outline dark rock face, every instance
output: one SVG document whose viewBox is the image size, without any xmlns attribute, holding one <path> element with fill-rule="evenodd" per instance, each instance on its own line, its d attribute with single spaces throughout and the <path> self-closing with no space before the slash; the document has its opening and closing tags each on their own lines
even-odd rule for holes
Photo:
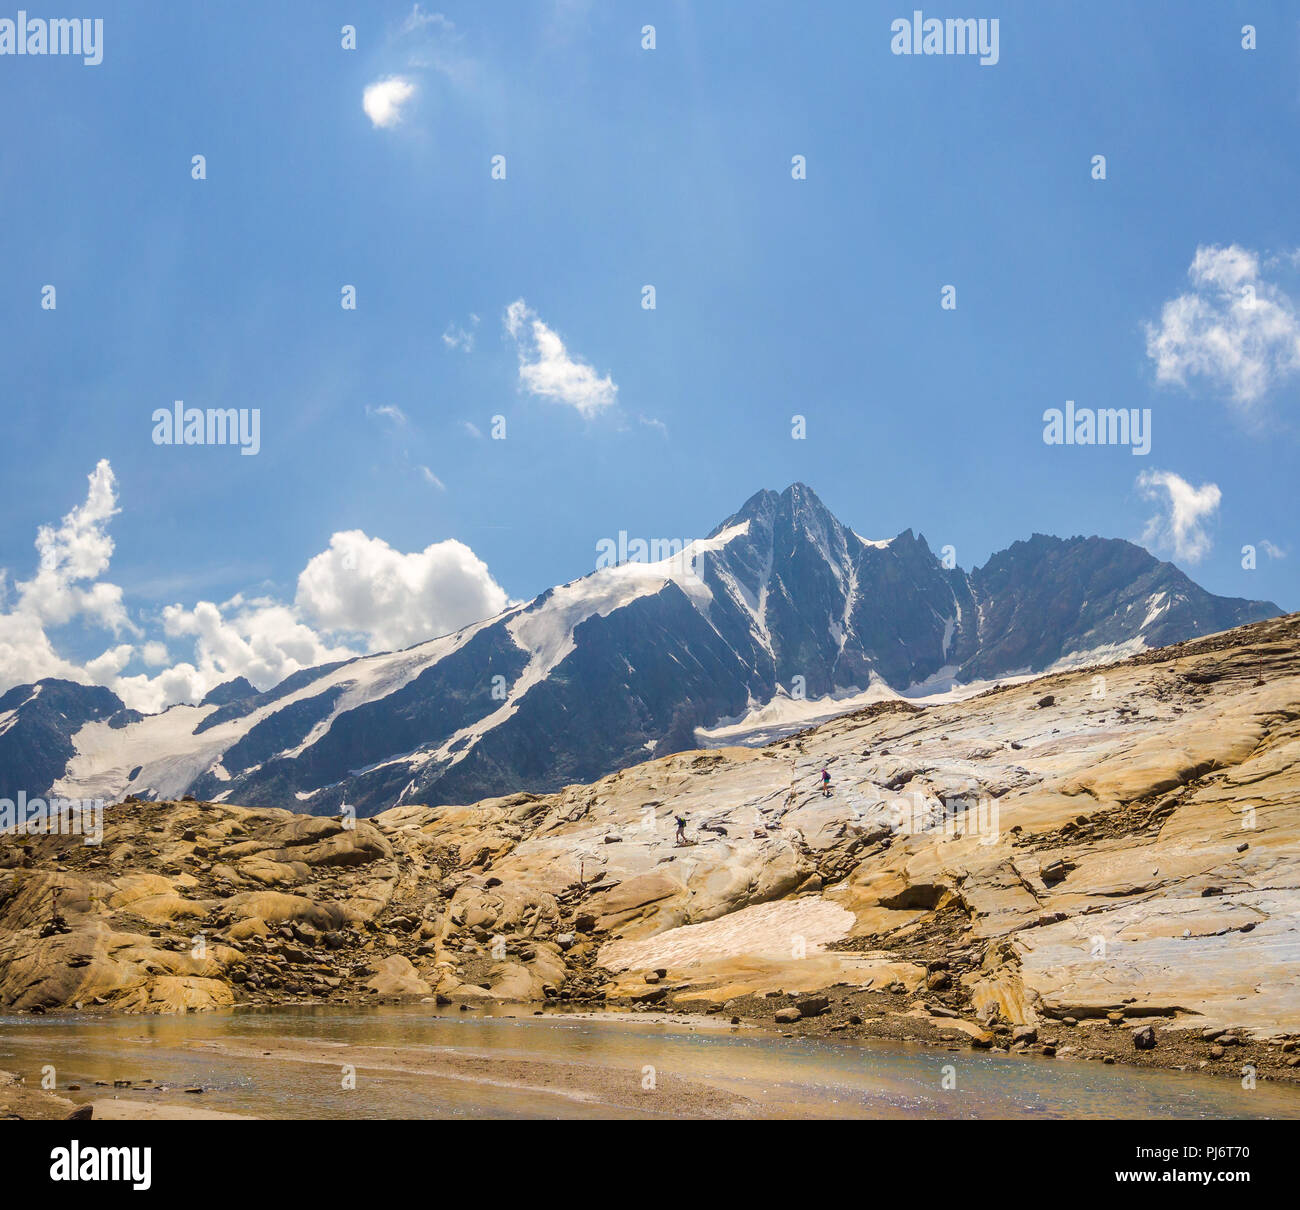
<svg viewBox="0 0 1300 1210">
<path fill-rule="evenodd" d="M 1069 654 L 1121 644 L 1141 634 L 1148 646 L 1161 646 L 1275 616 L 1281 611 L 1272 603 L 1214 596 L 1198 586 L 1174 566 L 1157 560 L 1142 548 L 1123 540 L 1077 537 L 1066 540 L 1036 534 L 1028 541 L 1017 542 L 971 574 L 970 582 L 983 619 L 977 652 L 963 665 L 960 679 L 971 680 L 1041 669 Z"/>
<path fill-rule="evenodd" d="M 108 720 L 123 710 L 123 703 L 107 688 L 82 685 L 58 679 L 46 679 L 35 685 L 16 686 L 0 697 L 0 716 L 13 711 L 9 726 L 0 731 L 0 797 L 15 799 L 19 791 L 25 791 L 29 798 L 45 796 L 53 783 L 63 776 L 67 764 L 76 752 L 71 738 L 85 723 Z"/>
<path fill-rule="evenodd" d="M 868 544 L 834 518 L 810 489 L 796 483 L 784 493 L 760 492 L 715 531 L 714 536 L 747 521 L 749 531 L 706 559 L 705 580 L 714 592 L 713 624 L 757 673 L 754 697 L 767 701 L 779 683 L 789 689 L 795 676 L 803 676 L 806 697 L 818 697 L 838 689 L 867 688 L 873 675 L 900 689 L 920 681 L 973 646 L 974 602 L 963 572 L 945 570 L 923 540 L 908 530 L 887 544 Z M 755 634 L 753 611 L 744 607 L 746 599 L 757 603 L 761 629 Z"/>
<path fill-rule="evenodd" d="M 203 706 L 209 705 L 222 706 L 247 698 L 258 696 L 257 688 L 244 677 L 240 676 L 215 687 L 207 693 L 199 704 Z"/>
<path fill-rule="evenodd" d="M 194 734 L 199 734 L 222 723 L 245 717 L 262 707 L 283 699 L 318 680 L 325 674 L 341 666 L 341 663 L 333 663 L 314 668 L 301 670 L 260 695 L 254 689 L 254 696 L 235 698 L 222 705 L 207 716 L 196 726 Z"/>
<path fill-rule="evenodd" d="M 629 568 L 606 571 L 553 589 L 474 628 L 400 652 L 303 670 L 262 694 L 240 677 L 210 692 L 192 735 L 206 746 L 179 762 L 163 751 L 132 774 L 135 792 L 280 806 L 326 815 L 346 804 L 367 815 L 400 802 L 451 803 L 585 782 L 639 761 L 696 746 L 695 729 L 736 718 L 782 694 L 811 698 L 866 689 L 877 679 L 900 691 L 935 677 L 964 682 L 1045 669 L 1058 660 L 1138 641 L 1155 647 L 1279 614 L 1271 603 L 1215 597 L 1138 546 L 1119 540 L 1035 536 L 1000 553 L 971 573 L 944 567 L 921 536 L 905 531 L 889 542 L 867 542 L 837 520 L 810 489 L 798 483 L 782 492 L 760 491 L 715 530 L 689 576 Z M 63 775 L 81 726 L 105 721 L 114 729 L 151 727 L 107 690 L 48 681 L 11 690 L 0 702 L 16 719 L 0 737 L 0 773 L 35 794 Z"/>
</svg>

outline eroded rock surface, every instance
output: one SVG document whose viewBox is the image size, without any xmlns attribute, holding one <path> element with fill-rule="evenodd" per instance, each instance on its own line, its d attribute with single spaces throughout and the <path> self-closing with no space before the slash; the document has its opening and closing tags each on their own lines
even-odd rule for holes
<svg viewBox="0 0 1300 1210">
<path fill-rule="evenodd" d="M 905 702 L 884 702 L 765 748 L 684 752 L 544 796 L 523 793 L 464 806 L 404 806 L 356 823 L 202 802 L 125 802 L 108 808 L 102 847 L 71 837 L 0 837 L 0 1008 L 36 1011 L 73 1007 L 167 1012 L 292 999 L 335 1001 L 411 996 L 454 1002 L 557 1000 L 716 1008 L 738 998 L 844 987 L 893 996 L 894 1012 L 935 1022 L 977 1044 L 1040 1045 L 1038 1033 L 1065 1019 L 1233 1032 L 1280 1044 L 1300 1030 L 1300 623 L 1295 615 L 1144 654 L 1117 664 L 1046 677 L 922 711 Z M 686 817 L 688 844 L 675 843 L 675 817 Z M 822 767 L 832 774 L 830 798 L 818 786 Z"/>
</svg>

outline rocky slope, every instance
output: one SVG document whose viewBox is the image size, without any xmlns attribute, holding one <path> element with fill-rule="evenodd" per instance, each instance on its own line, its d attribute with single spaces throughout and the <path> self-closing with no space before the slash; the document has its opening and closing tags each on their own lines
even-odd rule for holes
<svg viewBox="0 0 1300 1210">
<path fill-rule="evenodd" d="M 648 549 L 657 562 L 626 562 L 553 589 L 498 616 L 410 649 L 302 671 L 261 694 L 239 679 L 217 688 L 201 703 L 142 718 L 106 691 L 52 681 L 13 689 L 0 700 L 0 785 L 73 797 L 196 798 L 266 804 L 326 816 L 346 804 L 369 816 L 395 804 L 463 802 L 519 790 L 549 791 L 697 745 L 696 729 L 728 724 L 769 706 L 871 693 L 888 697 L 930 682 L 949 686 L 1125 654 L 1278 614 L 1272 603 L 1211 596 L 1172 566 L 1126 541 L 1033 536 L 969 573 L 945 565 L 911 529 L 888 540 L 866 540 L 835 518 L 810 489 L 798 483 L 779 493 L 763 490 L 685 553 Z"/>
<path fill-rule="evenodd" d="M 102 847 L 71 837 L 6 837 L 0 852 L 0 1008 L 171 1011 L 299 999 L 337 1002 L 409 996 L 469 1005 L 495 1000 L 637 1005 L 729 1013 L 803 1029 L 914 1037 L 935 1042 L 1238 1067 L 1244 1057 L 1264 1075 L 1294 1077 L 1300 1008 L 1300 614 L 1067 673 L 924 709 L 885 701 L 765 748 L 680 752 L 548 795 L 518 794 L 462 806 L 402 806 L 356 821 L 204 802 L 124 802 L 109 808 Z M 675 816 L 687 818 L 687 845 L 674 843 Z M 829 799 L 817 787 L 823 766 L 832 774 Z"/>
</svg>

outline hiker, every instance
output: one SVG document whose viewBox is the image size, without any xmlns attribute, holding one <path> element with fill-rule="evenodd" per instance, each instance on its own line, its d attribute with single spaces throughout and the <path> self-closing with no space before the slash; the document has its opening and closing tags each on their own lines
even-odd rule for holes
<svg viewBox="0 0 1300 1210">
<path fill-rule="evenodd" d="M 52 888 L 51 905 L 51 915 L 49 920 L 41 929 L 38 934 L 41 938 L 45 938 L 56 935 L 65 934 L 71 931 L 64 918 L 59 911 L 58 902 L 61 888 L 57 887 Z"/>
<path fill-rule="evenodd" d="M 821 771 L 822 791 L 824 797 L 830 797 L 831 793 L 829 785 L 830 779 L 830 775 L 827 769 L 824 767 Z"/>
<path fill-rule="evenodd" d="M 686 820 L 684 816 L 675 816 L 676 829 L 675 845 L 680 846 L 687 844 L 687 840 L 685 834 Z"/>
</svg>

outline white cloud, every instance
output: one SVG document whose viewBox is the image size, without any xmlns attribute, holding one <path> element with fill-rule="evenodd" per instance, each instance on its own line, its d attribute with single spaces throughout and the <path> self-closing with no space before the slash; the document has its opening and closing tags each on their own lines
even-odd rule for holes
<svg viewBox="0 0 1300 1210">
<path fill-rule="evenodd" d="M 1145 499 L 1160 503 L 1163 509 L 1147 522 L 1143 537 L 1148 544 L 1172 550 L 1175 557 L 1190 563 L 1197 563 L 1211 550 L 1212 542 L 1204 525 L 1214 518 L 1221 502 L 1221 492 L 1216 484 L 1208 483 L 1196 488 L 1174 472 L 1151 470 L 1138 475 L 1137 484 Z"/>
<path fill-rule="evenodd" d="M 387 75 L 370 83 L 363 91 L 363 107 L 375 128 L 391 128 L 403 121 L 413 96 L 427 94 L 434 107 L 449 89 L 480 101 L 492 75 L 485 65 L 467 52 L 464 38 L 456 29 L 454 23 L 441 13 L 427 11 L 416 3 L 404 18 L 389 26 L 383 50 Z"/>
<path fill-rule="evenodd" d="M 115 673 L 114 666 L 123 648 L 129 652 L 130 645 L 117 644 L 85 667 L 61 657 L 45 631 L 83 620 L 93 628 L 110 630 L 114 636 L 139 633 L 126 615 L 121 588 L 98 578 L 108 567 L 114 547 L 106 526 L 118 510 L 116 481 L 108 460 L 101 460 L 89 476 L 86 500 L 63 517 L 58 526 L 41 525 L 35 541 L 39 567 L 30 580 L 16 582 L 10 590 L 8 573 L 0 570 L 0 686 L 7 687 L 49 676 L 103 683 Z"/>
<path fill-rule="evenodd" d="M 1147 353 L 1155 364 L 1158 381 L 1185 386 L 1189 378 L 1199 377 L 1225 393 L 1243 410 L 1251 410 L 1271 390 L 1300 372 L 1300 315 L 1295 301 L 1283 289 L 1261 278 L 1258 254 L 1237 246 L 1199 246 L 1188 272 L 1194 289 L 1163 304 L 1160 323 L 1147 325 Z"/>
<path fill-rule="evenodd" d="M 407 63 L 413 70 L 435 70 L 457 89 L 471 91 L 478 87 L 484 75 L 483 65 L 465 51 L 464 37 L 458 33 L 453 22 L 440 13 L 427 13 L 417 4 L 397 31 L 399 41 L 406 49 Z"/>
<path fill-rule="evenodd" d="M 445 484 L 432 472 L 430 468 L 424 465 L 420 465 L 419 470 L 426 483 L 445 493 L 446 489 Z"/>
<path fill-rule="evenodd" d="M 358 652 L 341 642 L 331 642 L 303 621 L 295 608 L 267 598 L 247 599 L 240 594 L 221 605 L 201 600 L 191 609 L 178 604 L 165 607 L 162 613 L 165 633 L 171 638 L 193 640 L 194 663 L 182 663 L 153 679 L 164 688 L 186 686 L 187 698 L 171 700 L 195 700 L 217 685 L 236 676 L 244 676 L 264 690 L 300 669 L 353 656 Z"/>
<path fill-rule="evenodd" d="M 441 13 L 429 13 L 424 11 L 419 4 L 414 4 L 412 11 L 401 26 L 401 32 L 405 34 L 419 31 L 428 27 L 432 27 L 450 32 L 454 29 L 454 24 Z"/>
<path fill-rule="evenodd" d="M 1287 557 L 1285 550 L 1269 540 L 1265 539 L 1260 542 L 1261 547 L 1270 559 L 1283 559 Z"/>
<path fill-rule="evenodd" d="M 492 577 L 486 565 L 465 544 L 452 540 L 432 544 L 422 551 L 407 554 L 396 551 L 383 541 L 355 530 L 333 534 L 328 550 L 313 557 L 299 577 L 295 606 L 300 615 L 326 631 L 361 636 L 371 651 L 402 648 L 498 613 L 509 603 L 505 592 Z"/>
<path fill-rule="evenodd" d="M 107 650 L 98 657 L 86 663 L 85 670 L 92 683 L 101 684 L 111 684 L 114 680 L 130 662 L 133 657 L 135 650 L 131 644 L 121 644 Z"/>
<path fill-rule="evenodd" d="M 85 681 L 89 680 L 78 665 L 59 656 L 45 633 L 39 617 L 20 610 L 0 615 L 0 693 L 16 684 L 26 683 L 48 677 Z"/>
<path fill-rule="evenodd" d="M 478 439 L 482 439 L 482 432 L 476 425 L 469 421 L 462 421 L 461 424 L 465 432 L 471 437 Z"/>
<path fill-rule="evenodd" d="M 220 683 L 242 674 L 263 691 L 300 669 L 376 651 L 405 647 L 494 615 L 511 603 L 484 563 L 464 544 L 448 540 L 407 555 L 357 530 L 333 534 L 328 549 L 311 558 L 299 576 L 295 598 L 290 605 L 265 596 L 169 605 L 161 611 L 162 636 L 149 636 L 126 616 L 121 588 L 98 578 L 107 571 L 114 546 L 106 527 L 118 510 L 116 480 L 106 459 L 91 473 L 86 501 L 66 515 L 59 526 L 41 526 L 35 543 L 42 562 L 32 579 L 9 586 L 8 572 L 0 568 L 0 691 L 49 676 L 108 686 L 130 707 L 150 713 L 180 702 L 195 702 Z M 117 642 L 84 664 L 60 655 L 46 630 L 71 623 L 133 637 L 137 643 Z M 172 665 L 169 648 L 189 648 L 189 657 Z M 122 675 L 134 661 L 158 672 Z M 420 467 L 428 482 L 442 486 L 431 470 Z"/>
<path fill-rule="evenodd" d="M 470 319 L 470 326 L 466 328 L 458 326 L 454 321 L 449 324 L 442 334 L 441 339 L 448 348 L 461 350 L 468 353 L 473 351 L 475 339 L 475 329 L 479 322 L 479 317 L 471 312 Z"/>
<path fill-rule="evenodd" d="M 387 128 L 396 125 L 401 119 L 403 107 L 416 92 L 415 84 L 400 76 L 393 76 L 373 82 L 363 90 L 363 108 L 375 128 Z"/>
<path fill-rule="evenodd" d="M 408 421 L 406 415 L 401 409 L 393 405 L 383 405 L 376 408 L 366 404 L 365 412 L 368 417 L 377 417 L 390 420 L 399 427 L 407 426 Z"/>
<path fill-rule="evenodd" d="M 618 388 L 609 375 L 599 377 L 593 367 L 569 354 L 561 338 L 530 309 L 522 298 L 508 305 L 504 318 L 506 331 L 515 342 L 518 350 L 520 383 L 534 395 L 558 401 L 573 407 L 582 415 L 589 418 L 615 403 Z"/>
<path fill-rule="evenodd" d="M 107 460 L 101 460 L 88 478 L 87 501 L 67 514 L 58 527 L 40 526 L 35 544 L 39 557 L 39 568 L 33 579 L 18 586 L 21 607 L 39 616 L 45 624 L 63 624 L 83 614 L 118 632 L 131 628 L 122 605 L 122 589 L 96 580 L 108 567 L 114 547 L 106 529 L 109 521 L 118 512 L 116 480 Z M 81 581 L 92 581 L 83 587 Z"/>
</svg>

